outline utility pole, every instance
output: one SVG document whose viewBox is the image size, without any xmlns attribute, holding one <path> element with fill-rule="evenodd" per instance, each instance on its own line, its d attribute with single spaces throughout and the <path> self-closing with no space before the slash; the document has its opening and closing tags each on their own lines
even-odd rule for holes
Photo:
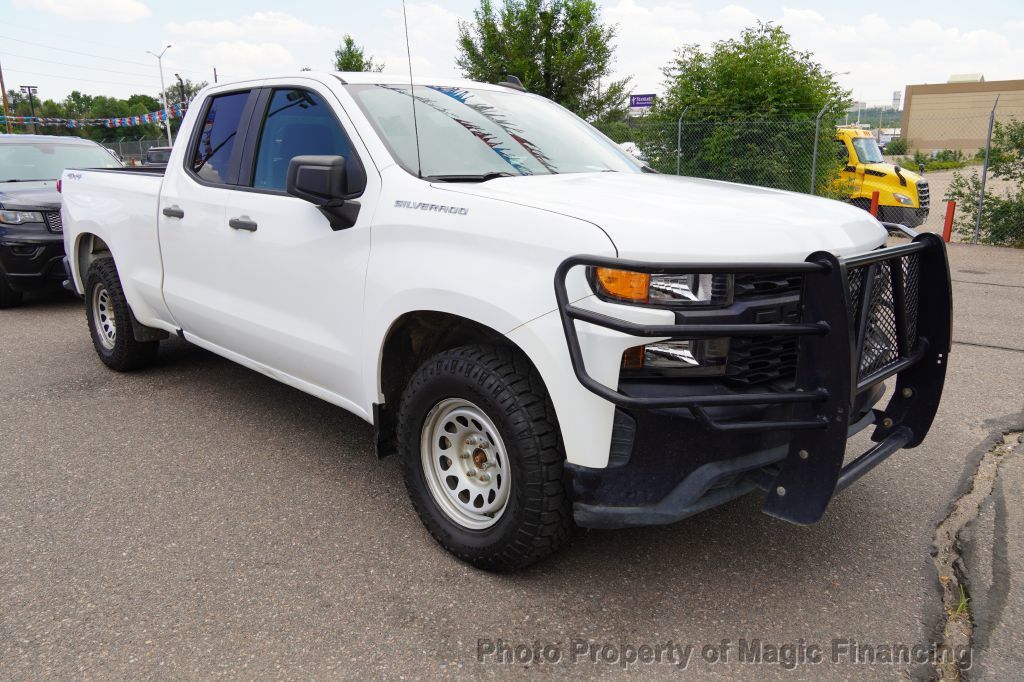
<svg viewBox="0 0 1024 682">
<path fill-rule="evenodd" d="M 6 131 L 9 135 L 12 133 L 10 117 L 10 111 L 6 88 L 3 77 L 2 66 L 0 66 L 0 92 L 2 92 L 2 96 L 4 111 L 6 126 Z"/>
<path fill-rule="evenodd" d="M 30 104 L 30 109 L 33 126 L 33 133 L 38 135 L 38 130 L 36 121 L 36 117 L 34 107 L 34 100 L 33 95 L 37 93 L 37 86 L 22 86 L 20 86 L 20 90 L 28 95 Z"/>
<path fill-rule="evenodd" d="M 164 115 L 164 121 L 168 144 L 168 146 L 173 146 L 173 141 L 170 128 L 168 107 L 162 67 L 162 58 L 165 52 L 172 47 L 171 44 L 167 44 L 159 54 L 147 50 L 146 52 L 157 58 L 160 73 L 161 93 L 164 107 L 163 111 Z"/>
<path fill-rule="evenodd" d="M 175 73 L 175 78 L 177 79 L 179 91 L 179 103 L 186 104 L 186 99 L 185 90 L 183 81 L 179 74 Z"/>
<path fill-rule="evenodd" d="M 1001 94 L 997 95 L 990 114 L 983 167 L 981 177 L 980 191 L 978 201 L 977 218 L 972 244 L 978 244 L 982 222 L 986 183 L 990 157 L 991 145 L 996 110 Z"/>
<path fill-rule="evenodd" d="M 218 81 L 218 76 L 216 67 L 214 65 L 213 70 L 213 78 L 215 85 Z"/>
</svg>

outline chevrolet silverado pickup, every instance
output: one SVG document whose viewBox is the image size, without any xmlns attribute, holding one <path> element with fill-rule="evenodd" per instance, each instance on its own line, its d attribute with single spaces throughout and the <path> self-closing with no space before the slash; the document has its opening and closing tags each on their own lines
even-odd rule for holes
<svg viewBox="0 0 1024 682">
<path fill-rule="evenodd" d="M 951 295 L 944 243 L 840 202 L 763 188 L 656 174 L 566 109 L 510 83 L 308 72 L 207 87 L 190 107 L 166 167 L 64 172 L 63 210 L 69 286 L 84 297 L 91 338 L 100 359 L 114 370 L 137 370 L 157 360 L 160 341 L 171 334 L 334 404 L 374 424 L 378 455 L 398 453 L 413 506 L 434 538 L 457 557 L 487 570 L 514 570 L 551 553 L 575 526 L 609 528 L 671 523 L 759 489 L 765 492 L 763 511 L 785 521 L 808 525 L 820 519 L 832 497 L 901 448 L 914 448 L 926 437 L 940 400 L 950 344 Z M 848 437 L 870 427 L 873 445 L 846 458 Z M 887 248 L 889 231 L 902 239 Z"/>
</svg>

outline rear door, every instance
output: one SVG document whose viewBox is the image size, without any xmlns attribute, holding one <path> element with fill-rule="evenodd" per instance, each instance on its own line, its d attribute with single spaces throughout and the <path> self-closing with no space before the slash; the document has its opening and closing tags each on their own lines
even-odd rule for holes
<svg viewBox="0 0 1024 682">
<path fill-rule="evenodd" d="M 380 192 L 380 178 L 333 92 L 315 81 L 268 83 L 257 99 L 242 155 L 238 184 L 224 195 L 225 216 L 220 228 L 225 237 L 214 242 L 216 253 L 211 255 L 222 269 L 218 279 L 218 324 L 207 326 L 208 340 L 292 378 L 290 382 L 362 414 L 360 347 L 364 286 L 370 246 L 370 223 Z M 337 231 L 315 206 L 285 193 L 286 172 L 293 156 L 308 155 L 343 155 L 349 170 L 350 191 L 358 196 L 349 201 L 359 209 L 354 225 Z"/>
<path fill-rule="evenodd" d="M 237 184 L 244 140 L 259 91 L 256 87 L 216 93 L 202 102 L 203 109 L 189 139 L 179 139 L 178 145 L 188 145 L 184 154 L 174 156 L 173 166 L 167 169 L 159 203 L 158 215 L 161 255 L 164 266 L 163 292 L 165 301 L 179 328 L 200 338 L 228 340 L 232 327 L 224 315 L 236 305 L 229 296 L 226 284 L 232 278 L 235 262 L 229 257 L 231 245 L 238 237 L 226 224 L 225 206 Z"/>
</svg>

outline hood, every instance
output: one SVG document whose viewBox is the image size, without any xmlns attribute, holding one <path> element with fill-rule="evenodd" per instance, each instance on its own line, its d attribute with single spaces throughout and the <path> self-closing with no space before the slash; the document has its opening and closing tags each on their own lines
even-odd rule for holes
<svg viewBox="0 0 1024 682">
<path fill-rule="evenodd" d="M 803 261 L 811 252 L 823 250 L 842 256 L 871 250 L 886 242 L 886 230 L 867 212 L 842 202 L 791 192 L 724 182 L 655 174 L 614 173 L 610 172 L 499 178 L 478 184 L 438 183 L 437 188 L 520 204 L 584 219 L 604 229 L 618 250 L 620 257 L 646 260 L 769 261 Z"/>
<path fill-rule="evenodd" d="M 62 200 L 53 183 L 48 186 L 19 187 L 20 183 L 6 183 L 0 191 L 0 206 L 6 209 L 17 210 L 60 211 Z"/>
<path fill-rule="evenodd" d="M 908 186 L 913 186 L 924 177 L 917 172 L 910 170 L 903 166 L 899 166 L 900 170 L 898 175 L 896 172 L 896 165 L 886 162 L 880 162 L 878 163 L 864 164 L 865 168 L 877 173 L 882 173 L 887 177 L 893 177 L 898 183 L 898 176 L 902 175 L 906 181 Z"/>
</svg>

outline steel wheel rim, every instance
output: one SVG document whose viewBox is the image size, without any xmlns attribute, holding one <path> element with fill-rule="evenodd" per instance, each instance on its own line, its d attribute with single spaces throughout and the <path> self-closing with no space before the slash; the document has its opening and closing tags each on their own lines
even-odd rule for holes
<svg viewBox="0 0 1024 682">
<path fill-rule="evenodd" d="M 116 322 L 109 292 L 103 284 L 98 284 L 93 290 L 92 301 L 93 325 L 101 345 L 108 350 L 113 350 L 116 340 Z"/>
<path fill-rule="evenodd" d="M 460 398 L 450 398 L 438 402 L 427 415 L 421 431 L 421 465 L 432 499 L 450 520 L 467 529 L 482 530 L 493 526 L 501 517 L 507 507 L 512 482 L 507 454 L 497 429 L 481 408 L 471 402 Z"/>
</svg>

